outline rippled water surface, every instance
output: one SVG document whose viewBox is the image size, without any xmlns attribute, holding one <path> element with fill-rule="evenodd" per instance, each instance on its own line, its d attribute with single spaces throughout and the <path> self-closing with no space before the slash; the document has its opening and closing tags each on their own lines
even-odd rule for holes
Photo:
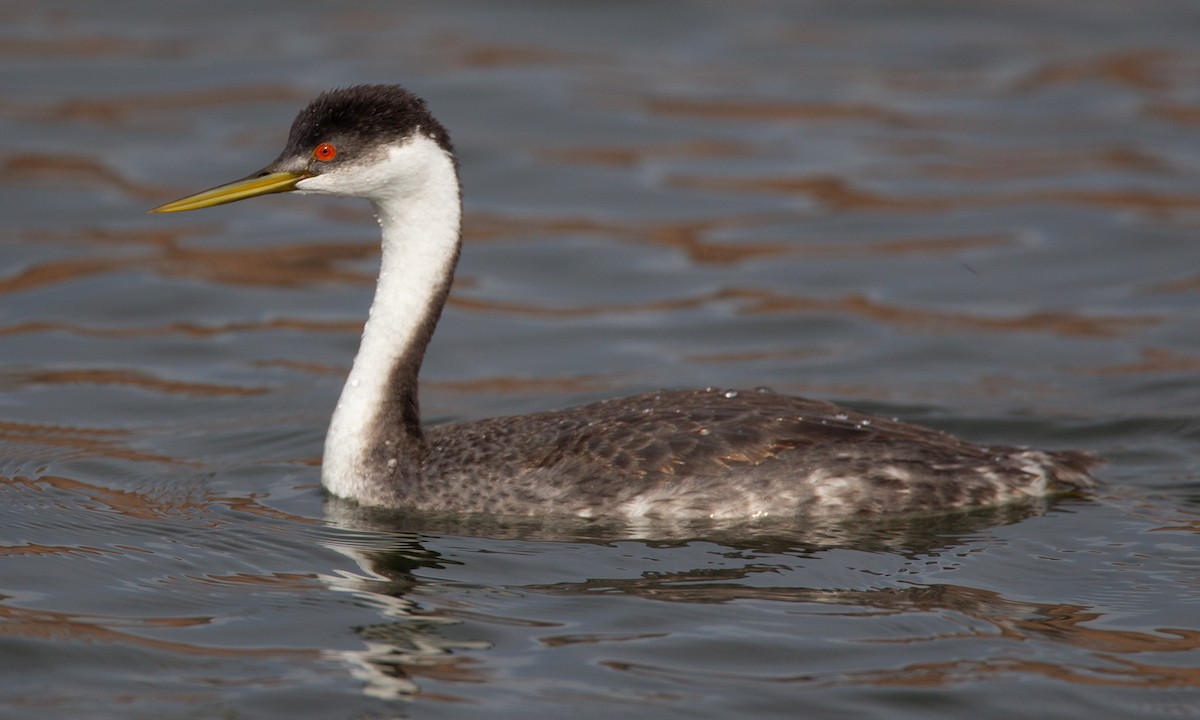
<svg viewBox="0 0 1200 720">
<path fill-rule="evenodd" d="M 72 2 L 9 0 L 0 42 L 0 501 L 0 715 L 6 718 L 477 718 L 586 717 L 1170 718 L 1200 714 L 1200 333 L 1200 6 L 1189 2 L 995 2 L 392 3 Z M 1090 497 L 943 517 L 806 528 L 781 521 L 738 527 L 667 527 L 364 513 L 321 496 L 318 465 L 325 425 L 356 345 L 375 273 L 378 231 L 362 201 L 278 196 L 182 216 L 146 216 L 146 208 L 257 169 L 277 154 L 293 114 L 318 90 L 359 82 L 402 82 L 427 98 L 459 146 L 467 211 L 464 261 L 423 375 L 423 410 L 431 422 L 529 411 L 659 387 L 767 385 L 925 423 L 981 441 L 1091 449 L 1107 457 L 1103 489 Z"/>
</svg>

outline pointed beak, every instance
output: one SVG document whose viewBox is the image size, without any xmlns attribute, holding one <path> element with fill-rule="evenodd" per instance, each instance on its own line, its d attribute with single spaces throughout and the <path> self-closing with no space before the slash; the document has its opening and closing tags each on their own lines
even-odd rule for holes
<svg viewBox="0 0 1200 720">
<path fill-rule="evenodd" d="M 242 179 L 221 185 L 199 193 L 159 206 L 148 211 L 152 213 L 166 213 L 194 210 L 233 202 L 257 196 L 293 190 L 298 182 L 313 176 L 307 172 L 290 172 L 265 170 Z"/>
</svg>

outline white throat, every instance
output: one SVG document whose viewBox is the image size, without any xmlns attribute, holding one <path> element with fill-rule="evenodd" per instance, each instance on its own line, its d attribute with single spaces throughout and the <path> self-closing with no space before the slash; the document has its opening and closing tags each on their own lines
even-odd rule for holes
<svg viewBox="0 0 1200 720">
<path fill-rule="evenodd" d="M 387 447 L 385 457 L 378 446 L 397 436 L 396 429 L 379 427 L 393 418 L 385 417 L 385 409 L 405 393 L 411 393 L 415 404 L 417 366 L 411 369 L 411 387 L 392 387 L 399 362 L 419 363 L 442 300 L 454 269 L 460 241 L 461 210 L 460 189 L 453 158 L 432 140 L 420 134 L 401 145 L 387 149 L 386 156 L 367 173 L 356 171 L 356 187 L 349 189 L 337 174 L 312 178 L 299 184 L 297 190 L 365 196 L 372 200 L 382 231 L 382 254 L 379 278 L 360 346 L 327 432 L 322 469 L 322 483 L 334 495 L 368 501 L 386 490 L 380 484 L 405 481 L 394 473 L 404 447 Z"/>
</svg>

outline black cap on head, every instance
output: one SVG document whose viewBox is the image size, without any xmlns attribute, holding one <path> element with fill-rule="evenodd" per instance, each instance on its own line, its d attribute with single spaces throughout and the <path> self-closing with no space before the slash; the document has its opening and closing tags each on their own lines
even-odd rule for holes
<svg viewBox="0 0 1200 720">
<path fill-rule="evenodd" d="M 334 142 L 340 150 L 358 154 L 373 145 L 401 141 L 418 131 L 430 137 L 453 157 L 453 148 L 446 130 L 428 111 L 425 101 L 397 85 L 372 84 L 336 89 L 322 93 L 297 115 L 292 125 L 286 147 L 280 158 L 307 157 L 320 142 Z"/>
</svg>

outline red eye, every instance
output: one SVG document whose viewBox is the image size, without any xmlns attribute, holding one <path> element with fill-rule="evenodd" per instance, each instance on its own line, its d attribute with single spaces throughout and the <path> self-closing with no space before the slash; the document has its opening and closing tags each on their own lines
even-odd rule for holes
<svg viewBox="0 0 1200 720">
<path fill-rule="evenodd" d="M 337 151 L 334 145 L 327 143 L 321 143 L 313 150 L 313 157 L 318 160 L 323 162 L 332 160 L 337 156 Z"/>
</svg>

